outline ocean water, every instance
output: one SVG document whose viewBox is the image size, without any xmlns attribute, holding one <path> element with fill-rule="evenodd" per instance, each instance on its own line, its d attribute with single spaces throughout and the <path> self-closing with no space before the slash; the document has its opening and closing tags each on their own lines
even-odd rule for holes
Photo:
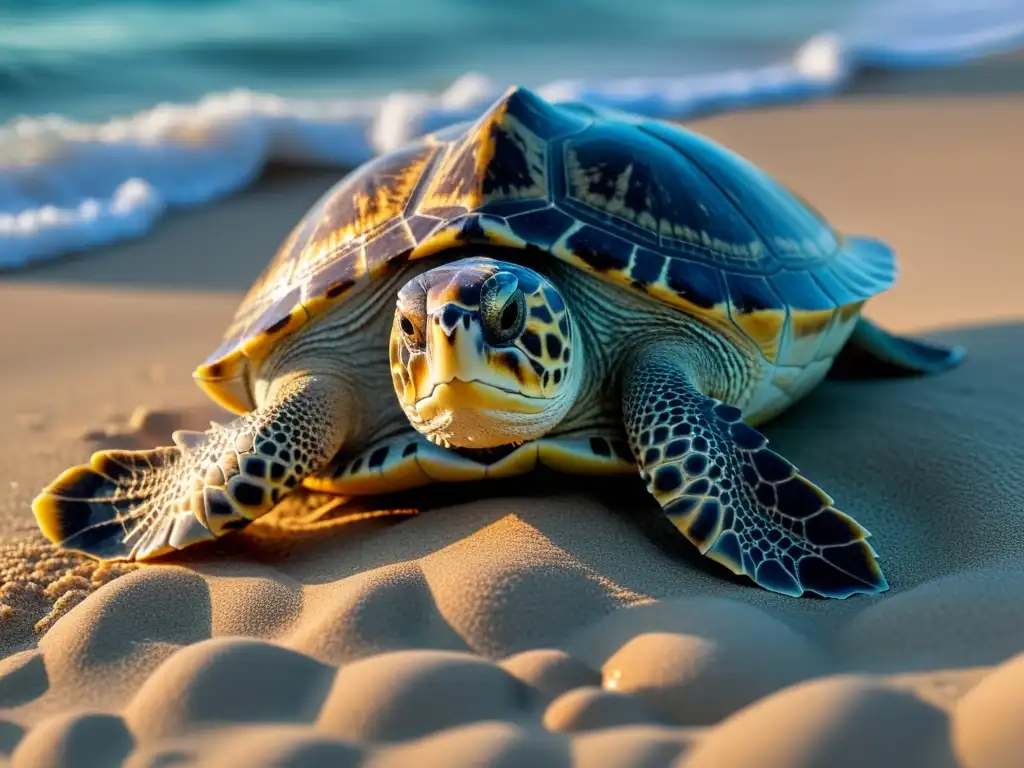
<svg viewBox="0 0 1024 768">
<path fill-rule="evenodd" d="M 1019 45 L 1024 39 L 1024 0 L 480 0 L 3 0 L 0 4 L 0 269 L 147 233 L 167 208 L 204 204 L 249 184 L 268 160 L 292 160 L 347 167 L 431 129 L 476 115 L 512 82 L 528 86 L 555 100 L 580 99 L 659 117 L 676 117 L 785 99 L 817 97 L 841 90 L 858 68 L 948 65 Z"/>
</svg>

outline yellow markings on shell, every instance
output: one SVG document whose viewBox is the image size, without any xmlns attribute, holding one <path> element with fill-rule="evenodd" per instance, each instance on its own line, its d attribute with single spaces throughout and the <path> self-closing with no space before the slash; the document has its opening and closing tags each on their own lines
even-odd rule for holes
<svg viewBox="0 0 1024 768">
<path fill-rule="evenodd" d="M 782 333 L 786 320 L 786 309 L 776 310 L 759 310 L 747 313 L 736 311 L 732 311 L 732 320 L 756 345 L 767 362 L 773 363 L 777 361 Z"/>
<path fill-rule="evenodd" d="M 793 310 L 791 316 L 791 334 L 795 339 L 799 339 L 824 333 L 831 322 L 836 310 L 832 309 L 825 310 Z"/>
<path fill-rule="evenodd" d="M 789 325 L 784 337 L 783 349 L 776 362 L 781 366 L 805 366 L 818 357 L 819 350 L 830 333 L 838 310 L 791 310 Z"/>
<path fill-rule="evenodd" d="M 571 196 L 576 199 L 590 206 L 627 220 L 653 232 L 657 232 L 660 226 L 671 226 L 670 222 L 658 222 L 650 211 L 654 208 L 649 189 L 645 198 L 645 207 L 639 210 L 630 207 L 626 201 L 634 168 L 631 163 L 616 177 L 611 196 L 594 191 L 607 183 L 607 169 L 602 166 L 586 166 L 581 163 L 577 152 L 571 148 L 566 151 L 566 170 Z"/>
<path fill-rule="evenodd" d="M 538 462 L 538 443 L 533 442 L 524 444 L 497 462 L 485 468 L 485 475 L 487 479 L 499 480 L 526 474 L 534 470 Z"/>
<path fill-rule="evenodd" d="M 506 225 L 492 219 L 481 219 L 480 224 L 489 242 L 494 245 L 524 250 L 529 244 L 524 240 L 512 232 Z"/>
<path fill-rule="evenodd" d="M 396 171 L 386 174 L 370 170 L 361 189 L 355 191 L 351 198 L 352 212 L 350 219 L 317 242 L 328 250 L 340 248 L 349 243 L 364 238 L 380 226 L 401 214 L 412 195 L 424 171 L 437 150 L 432 147 L 412 157 Z"/>
<path fill-rule="evenodd" d="M 544 198 L 548 193 L 547 164 L 546 160 L 547 144 L 507 111 L 508 102 L 504 101 L 480 119 L 461 140 L 450 146 L 438 166 L 425 193 L 420 207 L 425 211 L 452 207 L 472 210 L 491 202 L 499 201 Z M 497 177 L 491 170 L 499 151 L 504 153 L 517 152 L 520 156 L 518 164 L 525 169 L 529 180 L 520 185 L 512 185 L 508 178 Z M 492 182 L 488 192 L 484 191 L 484 180 Z M 498 136 L 504 139 L 499 146 Z"/>
<path fill-rule="evenodd" d="M 861 301 L 840 307 L 838 311 L 840 322 L 845 322 L 859 315 L 865 302 L 866 301 Z"/>
<path fill-rule="evenodd" d="M 256 333 L 242 344 L 241 351 L 246 357 L 255 362 L 261 361 L 271 346 L 293 333 L 304 325 L 310 317 L 304 305 L 300 304 L 291 310 L 287 316 L 269 328 Z"/>
<path fill-rule="evenodd" d="M 616 454 L 609 456 L 599 456 L 590 451 L 583 451 L 571 444 L 555 439 L 538 441 L 539 463 L 558 472 L 581 475 L 636 475 L 638 471 L 636 461 L 626 461 Z"/>
<path fill-rule="evenodd" d="M 462 244 L 460 239 L 461 223 L 455 223 L 441 228 L 435 232 L 411 251 L 409 259 L 416 260 L 434 255 L 442 251 L 457 247 Z"/>
<path fill-rule="evenodd" d="M 236 350 L 214 362 L 198 366 L 192 374 L 197 385 L 216 403 L 230 412 L 239 415 L 247 413 L 254 408 L 248 388 L 247 375 L 248 361 L 241 351 Z"/>
</svg>

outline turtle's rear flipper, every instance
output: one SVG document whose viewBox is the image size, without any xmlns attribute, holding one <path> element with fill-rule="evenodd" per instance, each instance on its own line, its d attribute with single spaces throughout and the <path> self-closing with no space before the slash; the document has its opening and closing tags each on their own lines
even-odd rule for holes
<svg viewBox="0 0 1024 768">
<path fill-rule="evenodd" d="M 947 347 L 943 345 L 892 334 L 862 316 L 858 321 L 849 339 L 836 358 L 829 373 L 829 378 L 844 379 L 885 378 L 938 373 L 959 365 L 965 355 L 965 350 L 961 346 Z"/>
<path fill-rule="evenodd" d="M 66 549 L 79 551 L 102 560 L 148 559 L 216 536 L 196 517 L 192 495 L 193 488 L 202 496 L 203 483 L 196 477 L 194 481 L 179 447 L 163 447 L 143 451 L 103 451 L 93 454 L 89 463 L 68 469 L 39 494 L 33 503 L 33 512 L 40 528 L 46 537 Z"/>
</svg>

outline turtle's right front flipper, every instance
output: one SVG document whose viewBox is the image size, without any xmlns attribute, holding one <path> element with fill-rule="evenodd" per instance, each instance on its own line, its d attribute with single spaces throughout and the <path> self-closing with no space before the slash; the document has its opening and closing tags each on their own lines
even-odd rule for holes
<svg viewBox="0 0 1024 768">
<path fill-rule="evenodd" d="M 649 489 L 671 522 L 706 556 L 771 591 L 798 597 L 808 590 L 824 597 L 844 598 L 856 593 L 875 594 L 888 589 L 865 528 L 833 506 L 831 497 L 799 473 L 795 466 L 769 448 L 765 436 L 742 421 L 740 410 L 703 394 L 696 384 L 697 358 L 673 343 L 639 350 L 623 381 L 624 422 L 631 445 Z"/>
<path fill-rule="evenodd" d="M 344 438 L 344 427 L 336 410 L 340 399 L 335 380 L 303 375 L 281 383 L 269 404 L 224 426 L 214 425 L 207 433 L 180 431 L 173 434 L 175 446 L 141 451 L 102 451 L 94 454 L 89 463 L 66 470 L 34 499 L 33 511 L 42 533 L 58 545 L 104 560 L 146 560 L 243 527 L 267 512 L 308 475 L 321 469 L 338 450 Z"/>
</svg>

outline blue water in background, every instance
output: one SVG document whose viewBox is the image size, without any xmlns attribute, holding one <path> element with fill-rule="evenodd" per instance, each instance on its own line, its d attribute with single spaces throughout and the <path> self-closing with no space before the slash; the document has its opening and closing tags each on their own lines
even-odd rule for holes
<svg viewBox="0 0 1024 768">
<path fill-rule="evenodd" d="M 161 101 L 192 102 L 208 92 L 242 87 L 289 96 L 334 98 L 382 93 L 401 88 L 440 90 L 470 70 L 500 81 L 532 86 L 563 77 L 603 78 L 678 74 L 752 66 L 783 58 L 812 35 L 823 30 L 842 30 L 856 21 L 863 2 L 852 0 L 85 0 L 1 0 L 0 5 L 0 122 L 19 114 L 60 113 L 88 121 L 138 111 Z"/>
<path fill-rule="evenodd" d="M 430 130 L 477 117 L 511 83 L 532 87 L 551 101 L 582 100 L 594 105 L 666 119 L 839 94 L 864 70 L 948 66 L 1024 45 L 1024 0 L 474 0 L 0 0 L 0 271 L 131 237 L 144 237 L 168 210 L 211 203 L 252 183 L 269 163 L 289 161 L 345 170 Z"/>
</svg>

